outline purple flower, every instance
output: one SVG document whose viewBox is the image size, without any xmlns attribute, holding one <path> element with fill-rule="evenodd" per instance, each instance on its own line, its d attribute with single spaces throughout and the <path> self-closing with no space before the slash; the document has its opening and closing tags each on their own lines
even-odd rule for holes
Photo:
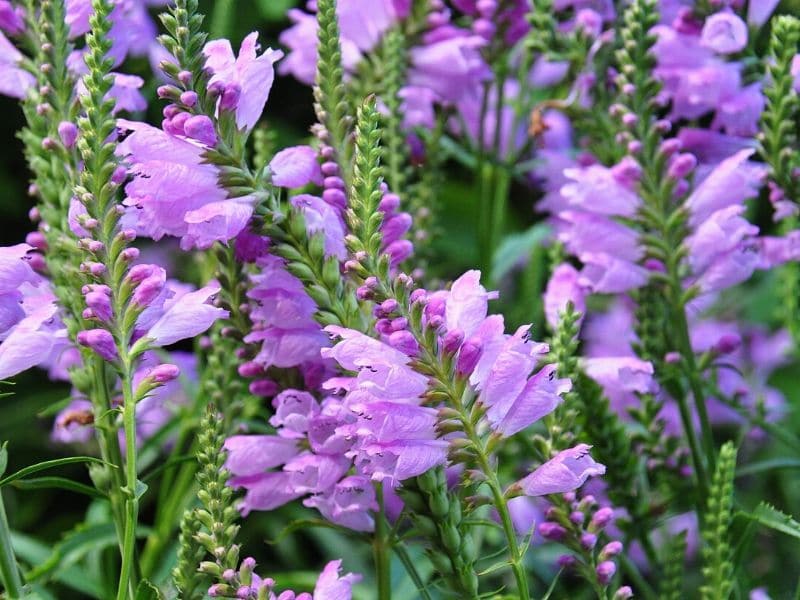
<svg viewBox="0 0 800 600">
<path fill-rule="evenodd" d="M 302 496 L 302 492 L 295 490 L 291 484 L 291 474 L 280 471 L 265 472 L 252 475 L 234 477 L 229 480 L 229 486 L 236 488 L 246 488 L 246 493 L 239 506 L 242 516 L 246 516 L 253 510 L 260 510 L 265 511 L 272 510 Z"/>
<path fill-rule="evenodd" d="M 236 110 L 236 124 L 241 129 L 251 130 L 260 118 L 269 95 L 274 79 L 274 65 L 283 55 L 282 51 L 269 48 L 258 56 L 257 32 L 253 32 L 244 39 L 241 45 L 238 57 L 235 57 L 229 41 L 225 39 L 208 42 L 202 51 L 206 58 L 206 67 L 213 73 L 208 86 L 221 85 L 226 91 L 230 90 L 238 96 L 233 106 L 224 107 Z M 219 103 L 225 103 L 225 93 Z"/>
<path fill-rule="evenodd" d="M 490 76 L 490 71 L 480 55 L 480 49 L 486 44 L 486 40 L 478 36 L 458 35 L 411 49 L 409 55 L 411 66 L 408 85 L 430 89 L 435 93 L 440 101 L 453 103 L 459 100 Z"/>
<path fill-rule="evenodd" d="M 560 265 L 555 269 L 549 281 L 543 297 L 545 314 L 548 325 L 554 330 L 558 326 L 560 314 L 565 311 L 567 304 L 571 302 L 576 312 L 580 313 L 579 326 L 586 311 L 585 299 L 587 294 L 587 289 L 579 281 L 579 274 L 572 265 L 565 263 Z"/>
<path fill-rule="evenodd" d="M 498 292 L 488 292 L 480 283 L 481 272 L 477 270 L 471 270 L 466 272 L 453 282 L 445 303 L 446 326 L 448 330 L 460 330 L 467 337 L 473 334 L 486 317 L 488 306 L 488 301 L 499 297 Z"/>
<path fill-rule="evenodd" d="M 104 329 L 96 328 L 94 329 L 80 331 L 77 336 L 78 343 L 82 345 L 90 348 L 106 361 L 115 361 L 118 357 L 116 343 L 111 333 Z"/>
<path fill-rule="evenodd" d="M 336 3 L 336 10 L 339 24 L 341 45 L 344 69 L 353 71 L 365 53 L 373 49 L 388 29 L 407 13 L 394 0 L 342 0 Z M 314 83 L 317 59 L 317 22 L 315 16 L 298 9 L 291 9 L 287 15 L 294 25 L 280 34 L 280 42 L 289 48 L 289 54 L 277 69 L 282 74 L 289 73 L 305 84 L 310 85 Z"/>
<path fill-rule="evenodd" d="M 63 409 L 57 415 L 52 428 L 51 439 L 60 443 L 86 443 L 92 438 L 94 417 L 91 402 L 85 399 L 75 398 Z"/>
<path fill-rule="evenodd" d="M 350 476 L 343 479 L 328 493 L 311 496 L 303 501 L 304 505 L 315 508 L 327 519 L 334 523 L 347 527 L 356 531 L 372 531 L 374 524 L 374 520 L 369 511 L 377 511 L 378 507 L 373 486 L 368 478 L 361 476 Z"/>
<path fill-rule="evenodd" d="M 257 259 L 258 273 L 251 276 L 252 286 L 247 295 L 254 303 L 250 316 L 255 326 L 253 331 L 246 336 L 245 341 L 249 343 L 261 343 L 261 348 L 254 360 L 265 368 L 272 366 L 284 368 L 297 366 L 310 361 L 320 362 L 320 349 L 329 344 L 328 340 L 313 317 L 317 306 L 306 293 L 301 281 L 286 271 L 284 260 L 270 255 L 265 255 Z"/>
<path fill-rule="evenodd" d="M 270 162 L 269 167 L 272 174 L 272 183 L 277 186 L 287 188 L 293 188 L 302 187 L 311 183 L 322 186 L 323 178 L 317 156 L 317 151 L 310 146 L 293 146 L 277 152 Z"/>
<path fill-rule="evenodd" d="M 582 169 L 574 168 L 564 169 L 564 175 L 571 181 L 561 188 L 561 194 L 566 200 L 569 206 L 591 211 L 599 214 L 628 217 L 633 216 L 641 203 L 637 195 L 629 189 L 629 183 L 622 179 L 611 169 L 598 165 L 593 165 Z"/>
<path fill-rule="evenodd" d="M 747 26 L 741 18 L 731 12 L 719 12 L 712 15 L 706 20 L 701 33 L 701 44 L 720 54 L 730 54 L 738 52 L 746 47 L 748 36 Z"/>
<path fill-rule="evenodd" d="M 152 345 L 158 347 L 167 346 L 183 339 L 194 337 L 204 332 L 218 319 L 228 317 L 228 311 L 213 306 L 207 302 L 218 293 L 220 288 L 214 285 L 209 285 L 196 291 L 184 294 L 174 301 L 165 303 L 163 313 L 147 331 L 146 336 L 152 340 Z"/>
<path fill-rule="evenodd" d="M 591 446 L 583 443 L 577 446 L 560 452 L 552 459 L 545 463 L 519 482 L 518 484 L 527 496 L 538 496 L 573 491 L 582 485 L 590 477 L 605 474 L 605 466 L 594 461 L 589 453 Z"/>
<path fill-rule="evenodd" d="M 25 28 L 25 10 L 20 6 L 16 6 L 7 0 L 2 0 L 0 3 L 0 30 L 9 35 L 13 36 L 23 32 Z"/>
<path fill-rule="evenodd" d="M 434 467 L 445 463 L 448 442 L 437 439 L 436 433 L 437 413 L 435 409 L 393 402 L 384 402 L 377 400 L 350 405 L 351 410 L 359 417 L 356 422 L 343 428 L 349 434 L 358 437 L 358 441 L 348 455 L 354 459 L 358 471 L 376 481 L 388 480 L 393 486 L 404 480 L 421 474 Z M 352 392 L 347 399 L 363 396 L 357 392 Z"/>
<path fill-rule="evenodd" d="M 24 99 L 29 89 L 35 85 L 35 79 L 32 74 L 18 66 L 24 57 L 9 40 L 0 31 L 0 94 L 19 99 Z"/>
<path fill-rule="evenodd" d="M 204 163 L 202 157 L 205 147 L 188 139 L 177 137 L 143 123 L 119 120 L 117 125 L 132 133 L 117 146 L 117 154 L 125 160 L 133 177 L 125 189 L 127 196 L 123 204 L 130 207 L 124 223 L 134 226 L 139 234 L 158 240 L 165 235 L 180 237 L 183 249 L 210 247 L 215 241 L 228 241 L 243 230 L 253 211 L 251 197 L 228 198 L 227 193 L 217 185 L 219 172 L 215 166 Z"/>
<path fill-rule="evenodd" d="M 779 3 L 779 0 L 749 0 L 747 7 L 747 23 L 759 27 L 765 24 Z"/>
<path fill-rule="evenodd" d="M 313 600 L 350 600 L 352 595 L 352 585 L 360 581 L 362 576 L 350 573 L 340 577 L 341 567 L 341 560 L 334 560 L 327 564 L 320 575 L 315 586 L 313 596 Z"/>
<path fill-rule="evenodd" d="M 307 194 L 295 195 L 291 200 L 291 204 L 302 212 L 309 235 L 320 234 L 324 237 L 325 256 L 334 257 L 341 261 L 345 259 L 347 255 L 344 239 L 345 235 L 345 226 L 338 211 L 319 197 Z"/>
<path fill-rule="evenodd" d="M 244 476 L 255 475 L 284 464 L 296 456 L 300 452 L 296 440 L 273 435 L 237 435 L 229 438 L 225 441 L 224 448 L 227 453 L 227 458 L 225 466 L 234 476 Z"/>
<path fill-rule="evenodd" d="M 405 354 L 378 340 L 371 338 L 356 331 L 334 326 L 327 326 L 325 331 L 342 339 L 331 348 L 324 348 L 321 353 L 324 357 L 334 359 L 344 369 L 358 373 L 355 379 L 355 385 L 366 390 L 375 397 L 383 400 L 398 401 L 416 404 L 427 388 L 427 378 L 413 370 L 409 365 L 411 359 Z"/>
<path fill-rule="evenodd" d="M 729 157 L 717 165 L 694 190 L 685 203 L 691 212 L 691 224 L 696 225 L 707 219 L 711 214 L 720 209 L 733 205 L 740 205 L 747 199 L 755 196 L 766 173 L 764 166 L 751 163 L 747 159 L 754 153 L 754 149 L 744 149 Z"/>
</svg>

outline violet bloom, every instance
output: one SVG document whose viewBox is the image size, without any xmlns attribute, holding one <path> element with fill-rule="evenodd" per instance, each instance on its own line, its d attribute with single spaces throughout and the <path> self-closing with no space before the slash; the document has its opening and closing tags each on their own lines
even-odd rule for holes
<svg viewBox="0 0 800 600">
<path fill-rule="evenodd" d="M 411 49 L 409 55 L 411 66 L 409 74 L 409 86 L 431 89 L 440 102 L 453 103 L 461 99 L 482 82 L 490 77 L 490 70 L 480 55 L 480 49 L 486 44 L 486 40 L 478 36 L 472 36 L 463 31 L 463 34 L 436 41 Z"/>
<path fill-rule="evenodd" d="M 24 99 L 29 89 L 35 85 L 36 81 L 33 75 L 27 71 L 19 67 L 19 63 L 23 60 L 23 56 L 1 31 L 0 33 L 0 94 L 19 99 Z"/>
<path fill-rule="evenodd" d="M 328 493 L 312 496 L 304 500 L 304 505 L 316 508 L 324 517 L 332 522 L 357 531 L 372 531 L 375 523 L 370 511 L 378 511 L 378 506 L 373 485 L 368 478 L 361 476 L 350 476 L 343 479 Z"/>
<path fill-rule="evenodd" d="M 353 584 L 361 580 L 361 576 L 356 574 L 351 573 L 341 576 L 341 560 L 334 560 L 327 564 L 320 575 L 316 583 L 313 594 L 313 600 L 350 600 L 352 595 L 352 588 Z"/>
<path fill-rule="evenodd" d="M 589 477 L 602 475 L 606 472 L 605 466 L 594 461 L 589 453 L 591 446 L 583 443 L 573 448 L 562 451 L 552 459 L 545 463 L 519 482 L 517 484 L 527 496 L 537 496 L 574 491 L 582 485 Z"/>
<path fill-rule="evenodd" d="M 469 271 L 455 281 L 444 302 L 445 322 L 448 330 L 463 333 L 465 340 L 459 351 L 458 361 L 464 374 L 469 374 L 469 380 L 479 393 L 479 399 L 487 408 L 486 417 L 494 431 L 508 437 L 530 425 L 556 408 L 561 401 L 561 395 L 570 390 L 571 384 L 568 379 L 558 379 L 551 365 L 542 368 L 532 375 L 541 356 L 547 352 L 547 345 L 534 343 L 529 338 L 528 327 L 520 327 L 513 336 L 505 334 L 502 316 L 486 316 L 488 299 L 496 297 L 494 293 L 488 293 L 479 283 L 480 271 Z M 432 296 L 425 310 L 433 311 L 436 296 Z M 470 353 L 469 368 L 465 367 L 467 353 Z"/>
<path fill-rule="evenodd" d="M 554 330 L 558 327 L 560 316 L 566 309 L 567 304 L 571 302 L 576 312 L 580 314 L 577 324 L 579 328 L 586 310 L 585 298 L 587 294 L 587 288 L 581 284 L 578 271 L 570 264 L 564 263 L 555 268 L 543 296 L 545 314 L 548 325 Z"/>
<path fill-rule="evenodd" d="M 271 180 L 274 186 L 288 188 L 298 188 L 312 183 L 319 186 L 323 185 L 323 177 L 318 160 L 317 151 L 310 146 L 303 145 L 285 148 L 276 153 L 268 165 L 272 175 Z"/>
<path fill-rule="evenodd" d="M 376 481 L 385 481 L 393 487 L 402 481 L 419 475 L 438 465 L 444 465 L 447 457 L 448 442 L 438 439 L 435 428 L 438 421 L 436 409 L 393 402 L 384 402 L 377 399 L 350 406 L 359 419 L 355 423 L 344 428 L 347 433 L 357 438 L 357 442 L 346 455 L 353 458 L 358 471 Z M 357 396 L 357 392 L 350 395 Z"/>
<path fill-rule="evenodd" d="M 363 57 L 363 53 L 368 52 L 376 46 L 386 31 L 400 19 L 407 15 L 408 10 L 399 3 L 392 0 L 341 0 L 335 4 L 339 25 L 343 67 L 348 71 L 353 71 Z M 280 42 L 289 48 L 288 55 L 278 68 L 280 74 L 291 74 L 300 81 L 308 85 L 313 85 L 315 76 L 317 59 L 317 21 L 314 15 L 298 9 L 291 9 L 287 15 L 294 25 L 280 34 Z"/>
<path fill-rule="evenodd" d="M 110 17 L 112 24 L 109 34 L 112 44 L 109 54 L 116 66 L 122 63 L 128 55 L 140 56 L 154 53 L 158 45 L 156 41 L 157 28 L 148 11 L 148 6 L 162 6 L 166 4 L 165 0 L 145 0 L 135 1 L 116 2 Z M 65 22 L 69 28 L 70 37 L 75 38 L 88 32 L 90 28 L 89 19 L 93 13 L 91 0 L 65 0 Z"/>
<path fill-rule="evenodd" d="M 209 285 L 195 291 L 184 294 L 177 299 L 167 300 L 164 304 L 162 313 L 146 332 L 145 336 L 151 339 L 151 344 L 156 347 L 161 347 L 169 345 L 181 340 L 194 337 L 206 331 L 218 319 L 228 317 L 228 311 L 214 306 L 208 302 L 219 292 L 219 286 Z"/>
<path fill-rule="evenodd" d="M 318 197 L 307 194 L 303 194 L 292 197 L 291 205 L 300 210 L 304 218 L 308 235 L 321 234 L 324 238 L 325 257 L 334 257 L 342 262 L 347 256 L 345 244 L 345 225 L 338 210 Z"/>
<path fill-rule="evenodd" d="M 119 120 L 118 125 L 124 130 L 133 132 L 118 145 L 116 152 L 126 162 L 133 177 L 125 189 L 127 196 L 123 203 L 130 208 L 125 218 L 125 224 L 134 226 L 139 234 L 158 240 L 165 235 L 180 237 L 182 249 L 210 247 L 215 241 L 229 241 L 244 229 L 253 212 L 252 197 L 228 198 L 227 192 L 219 187 L 217 182 L 219 173 L 217 167 L 203 162 L 204 146 L 189 139 L 175 136 L 143 123 Z"/>
<path fill-rule="evenodd" d="M 260 118 L 269 95 L 274 79 L 274 65 L 283 55 L 282 51 L 269 48 L 258 56 L 257 32 L 253 32 L 244 39 L 241 45 L 238 57 L 235 57 L 229 40 L 212 40 L 206 44 L 203 50 L 206 60 L 205 66 L 213 73 L 208 86 L 222 86 L 223 91 L 217 107 L 235 110 L 237 127 L 248 131 L 252 129 Z M 236 98 L 230 103 L 226 102 L 226 95 Z"/>
<path fill-rule="evenodd" d="M 418 404 L 421 396 L 427 389 L 427 378 L 413 370 L 409 365 L 411 360 L 409 356 L 382 342 L 356 331 L 336 326 L 327 326 L 324 331 L 341 339 L 332 347 L 321 350 L 323 357 L 333 359 L 345 370 L 358 372 L 351 385 L 351 389 L 362 388 L 374 397 L 394 402 Z"/>
<path fill-rule="evenodd" d="M 244 338 L 247 343 L 261 343 L 259 354 L 253 359 L 265 369 L 273 366 L 285 368 L 320 362 L 320 350 L 329 344 L 329 340 L 313 317 L 317 306 L 304 290 L 302 282 L 288 272 L 282 259 L 268 254 L 257 259 L 258 272 L 251 276 L 252 285 L 247 294 L 254 304 L 250 315 L 255 328 Z"/>
<path fill-rule="evenodd" d="M 0 341 L 0 379 L 6 379 L 39 364 L 56 363 L 55 357 L 68 346 L 66 328 L 58 317 L 56 299 L 47 282 L 32 270 L 27 259 L 31 247 L 26 244 L 19 244 L 11 247 L 0 248 Z"/>
<path fill-rule="evenodd" d="M 718 12 L 707 18 L 701 33 L 701 44 L 720 54 L 731 54 L 741 51 L 746 47 L 748 35 L 747 26 L 742 19 L 732 12 Z"/>
<path fill-rule="evenodd" d="M 16 6 L 11 2 L 7 0 L 0 0 L 0 30 L 9 35 L 14 36 L 22 33 L 25 29 L 25 10 L 20 6 Z"/>
</svg>

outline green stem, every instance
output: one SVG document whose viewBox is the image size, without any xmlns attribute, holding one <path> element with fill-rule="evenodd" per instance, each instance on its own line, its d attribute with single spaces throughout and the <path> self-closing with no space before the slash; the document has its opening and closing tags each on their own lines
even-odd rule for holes
<svg viewBox="0 0 800 600">
<path fill-rule="evenodd" d="M 432 600 L 432 599 L 426 585 L 415 566 L 405 547 L 400 541 L 394 544 L 394 550 L 409 575 L 414 583 L 420 596 L 424 600 Z"/>
<path fill-rule="evenodd" d="M 391 590 L 391 569 L 390 558 L 391 544 L 389 538 L 387 524 L 385 514 L 385 509 L 382 483 L 376 483 L 376 494 L 379 507 L 379 510 L 376 516 L 375 531 L 373 542 L 373 551 L 377 582 L 377 590 L 378 600 L 390 600 L 392 595 Z"/>
<path fill-rule="evenodd" d="M 126 496 L 125 509 L 125 524 L 120 577 L 117 594 L 117 600 L 125 600 L 127 596 L 133 598 L 136 583 L 135 579 L 134 566 L 136 550 L 135 544 L 138 515 L 138 507 L 136 453 L 136 433 L 135 404 L 131 387 L 130 364 L 125 364 L 125 374 L 123 378 L 123 423 L 126 447 L 125 468 L 126 484 L 124 490 Z"/>
<path fill-rule="evenodd" d="M 715 467 L 715 451 L 712 431 L 705 401 L 705 396 L 694 352 L 691 346 L 685 308 L 679 304 L 675 309 L 675 319 L 677 323 L 679 348 L 684 360 L 686 378 L 689 383 L 701 424 L 701 436 L 707 459 L 709 471 L 713 471 Z"/>
<path fill-rule="evenodd" d="M 489 267 L 493 266 L 491 262 L 502 237 L 505 227 L 507 205 L 511 180 L 510 171 L 504 166 L 499 165 L 494 168 L 494 174 L 493 189 L 494 193 L 491 205 L 491 216 L 489 236 Z M 492 275 L 491 271 L 487 270 L 486 276 L 488 282 Z"/>
<path fill-rule="evenodd" d="M 463 415 L 462 420 L 466 437 L 473 445 L 477 462 L 486 479 L 486 485 L 490 488 L 494 506 L 500 518 L 508 546 L 509 562 L 517 584 L 518 593 L 520 600 L 529 600 L 530 596 L 526 572 L 523 563 L 523 557 L 518 544 L 516 531 L 513 524 L 505 495 L 496 473 L 496 469 L 491 465 L 484 441 L 477 432 L 465 408 L 461 395 L 451 394 L 457 411 Z M 468 389 L 465 393 L 470 393 Z"/>
<path fill-rule="evenodd" d="M 0 571 L 5 589 L 5 594 L 10 600 L 14 600 L 22 597 L 23 592 L 21 575 L 16 560 L 11 542 L 10 532 L 1 492 L 0 493 Z"/>
</svg>

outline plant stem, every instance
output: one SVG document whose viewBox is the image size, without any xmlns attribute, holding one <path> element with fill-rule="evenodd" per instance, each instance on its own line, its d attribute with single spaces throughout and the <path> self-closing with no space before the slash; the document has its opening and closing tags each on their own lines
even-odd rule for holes
<svg viewBox="0 0 800 600">
<path fill-rule="evenodd" d="M 135 545 L 138 514 L 138 501 L 136 455 L 136 432 L 135 405 L 131 385 L 131 371 L 130 364 L 127 359 L 124 366 L 125 374 L 123 378 L 123 425 L 126 445 L 125 468 L 126 483 L 123 489 L 126 496 L 125 507 L 125 524 L 120 579 L 117 594 L 117 600 L 125 600 L 127 594 L 133 597 L 136 584 L 134 568 L 136 549 Z"/>
<path fill-rule="evenodd" d="M 404 545 L 400 542 L 396 542 L 394 546 L 394 550 L 404 567 L 414 583 L 420 596 L 424 600 L 432 600 L 425 583 L 416 568 Z"/>
<path fill-rule="evenodd" d="M 486 485 L 490 488 L 494 506 L 500 518 L 508 546 L 509 562 L 517 584 L 518 593 L 520 600 L 529 600 L 530 596 L 528 586 L 527 575 L 522 561 L 522 557 L 505 495 L 496 473 L 496 469 L 491 465 L 484 441 L 477 432 L 468 413 L 463 401 L 463 394 L 451 394 L 455 409 L 462 413 L 462 420 L 464 427 L 464 433 L 473 446 L 478 465 L 486 478 Z M 467 387 L 465 394 L 471 393 Z"/>
<path fill-rule="evenodd" d="M 213 39 L 228 37 L 235 12 L 235 4 L 233 0 L 216 0 L 210 24 L 210 33 Z"/>
<path fill-rule="evenodd" d="M 18 567 L 11 542 L 10 531 L 2 497 L 2 492 L 0 490 L 0 571 L 5 589 L 5 593 L 9 600 L 14 600 L 22 597 L 23 592 L 21 575 Z"/>
<path fill-rule="evenodd" d="M 375 531 L 373 542 L 373 551 L 377 582 L 377 590 L 378 600 L 391 600 L 391 568 L 390 559 L 391 543 L 389 539 L 387 524 L 385 514 L 385 509 L 382 482 L 376 484 L 376 494 L 379 507 L 379 510 L 376 516 Z"/>
</svg>

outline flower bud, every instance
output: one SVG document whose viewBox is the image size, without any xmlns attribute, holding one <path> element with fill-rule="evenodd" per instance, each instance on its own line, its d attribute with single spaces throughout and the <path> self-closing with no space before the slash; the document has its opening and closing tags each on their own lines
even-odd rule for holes
<svg viewBox="0 0 800 600">
<path fill-rule="evenodd" d="M 102 321 L 107 321 L 111 319 L 112 315 L 112 309 L 110 299 L 108 295 L 102 292 L 93 291 L 85 294 L 85 299 L 87 306 L 91 309 L 94 316 Z"/>
<path fill-rule="evenodd" d="M 147 376 L 157 383 L 164 384 L 174 380 L 180 375 L 180 370 L 178 366 L 168 363 L 164 363 L 155 367 L 148 372 Z"/>
<path fill-rule="evenodd" d="M 74 146 L 78 136 L 78 129 L 76 125 L 69 121 L 62 121 L 58 126 L 58 133 L 65 148 L 69 149 Z"/>
<path fill-rule="evenodd" d="M 77 340 L 79 344 L 90 348 L 105 360 L 110 361 L 116 360 L 118 355 L 116 345 L 112 334 L 106 329 L 93 329 L 80 331 L 77 336 Z"/>
<path fill-rule="evenodd" d="M 479 339 L 475 338 L 470 338 L 463 343 L 459 351 L 456 367 L 456 372 L 461 376 L 465 376 L 470 375 L 475 368 L 482 354 L 483 347 Z"/>
<path fill-rule="evenodd" d="M 551 541 L 559 541 L 563 540 L 567 532 L 561 525 L 550 522 L 544 522 L 539 525 L 538 529 L 540 534 L 544 538 Z"/>
<path fill-rule="evenodd" d="M 614 511 L 609 507 L 602 507 L 595 512 L 591 519 L 589 527 L 590 531 L 597 531 L 601 530 L 614 520 Z"/>
<path fill-rule="evenodd" d="M 613 597 L 613 600 L 627 600 L 633 597 L 633 593 L 632 589 L 628 586 L 621 586 L 616 592 Z"/>
<path fill-rule="evenodd" d="M 623 544 L 619 541 L 615 540 L 608 543 L 602 548 L 600 552 L 599 557 L 601 561 L 605 561 L 621 553 L 623 549 Z"/>
<path fill-rule="evenodd" d="M 604 561 L 599 564 L 596 569 L 596 573 L 598 580 L 601 585 L 607 585 L 611 580 L 616 572 L 616 564 L 611 561 Z"/>
<path fill-rule="evenodd" d="M 692 172 L 697 165 L 697 159 L 693 154 L 687 153 L 683 153 L 676 156 L 672 161 L 668 169 L 668 176 L 675 180 L 684 178 Z"/>
<path fill-rule="evenodd" d="M 217 137 L 213 122 L 207 115 L 196 115 L 187 119 L 184 124 L 184 130 L 186 135 L 199 141 L 209 146 L 215 146 L 217 142 Z"/>
<path fill-rule="evenodd" d="M 461 346 L 464 340 L 464 332 L 459 329 L 453 329 L 446 333 L 442 340 L 442 350 L 448 354 L 455 354 Z"/>
</svg>

